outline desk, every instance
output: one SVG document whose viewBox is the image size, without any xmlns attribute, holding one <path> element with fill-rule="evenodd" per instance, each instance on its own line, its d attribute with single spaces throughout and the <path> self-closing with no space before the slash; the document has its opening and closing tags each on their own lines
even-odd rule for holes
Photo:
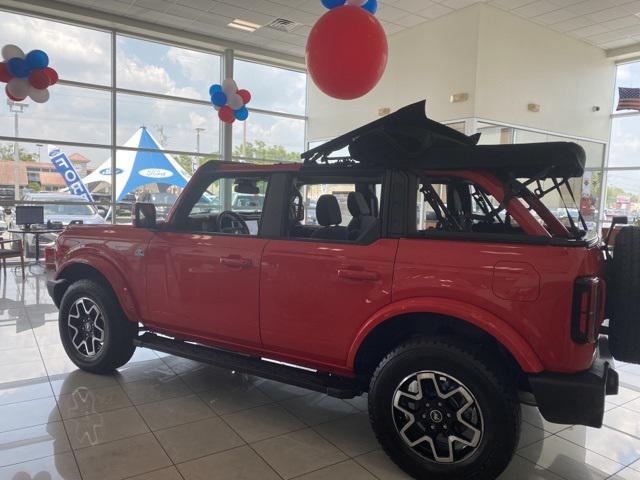
<svg viewBox="0 0 640 480">
<path fill-rule="evenodd" d="M 55 233 L 59 233 L 63 232 L 63 229 L 59 228 L 56 229 L 51 228 L 47 229 L 8 229 L 7 232 L 14 234 L 18 234 L 22 236 L 23 249 L 25 250 L 25 257 L 26 255 L 26 247 L 25 236 L 28 234 L 34 235 L 35 239 L 35 264 L 38 265 L 40 264 L 40 246 L 39 239 L 41 235 L 46 234 Z"/>
</svg>

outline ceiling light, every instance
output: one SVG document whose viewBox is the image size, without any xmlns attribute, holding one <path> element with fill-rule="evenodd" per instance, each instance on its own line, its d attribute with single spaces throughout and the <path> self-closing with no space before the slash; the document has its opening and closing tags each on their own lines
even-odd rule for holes
<svg viewBox="0 0 640 480">
<path fill-rule="evenodd" d="M 261 25 L 251 22 L 239 19 L 236 19 L 227 25 L 230 27 L 245 31 L 252 32 L 256 31 Z"/>
</svg>

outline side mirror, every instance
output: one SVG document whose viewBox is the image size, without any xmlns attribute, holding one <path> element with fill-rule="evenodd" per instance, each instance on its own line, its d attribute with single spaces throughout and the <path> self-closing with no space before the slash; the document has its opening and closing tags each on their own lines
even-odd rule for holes
<svg viewBox="0 0 640 480">
<path fill-rule="evenodd" d="M 136 202 L 134 205 L 134 226 L 140 228 L 155 228 L 157 223 L 156 220 L 156 208 L 154 204 L 150 203 L 140 203 Z"/>
</svg>

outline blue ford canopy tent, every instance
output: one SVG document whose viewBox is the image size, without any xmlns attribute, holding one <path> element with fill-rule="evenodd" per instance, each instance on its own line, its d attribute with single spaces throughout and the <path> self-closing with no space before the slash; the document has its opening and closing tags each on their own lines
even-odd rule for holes
<svg viewBox="0 0 640 480">
<path fill-rule="evenodd" d="M 191 177 L 175 160 L 171 155 L 162 151 L 158 143 L 145 127 L 140 127 L 135 133 L 125 144 L 126 147 L 151 149 L 155 151 L 138 151 L 120 150 L 116 157 L 116 201 L 121 201 L 125 195 L 144 185 L 152 183 L 175 185 L 183 188 Z M 109 158 L 93 172 L 82 180 L 87 186 L 97 182 L 103 182 L 111 184 L 111 159 Z"/>
</svg>

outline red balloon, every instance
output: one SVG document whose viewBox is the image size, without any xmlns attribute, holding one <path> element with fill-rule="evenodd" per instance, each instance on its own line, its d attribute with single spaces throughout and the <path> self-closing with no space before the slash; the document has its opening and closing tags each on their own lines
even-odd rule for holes
<svg viewBox="0 0 640 480">
<path fill-rule="evenodd" d="M 238 90 L 237 93 L 242 98 L 243 102 L 245 105 L 249 103 L 251 99 L 251 95 L 249 91 L 245 89 L 240 89 L 242 90 Z"/>
<path fill-rule="evenodd" d="M 9 93 L 8 88 L 8 84 L 5 88 L 5 92 L 8 98 L 13 101 L 18 101 L 18 102 L 23 100 L 27 97 L 16 97 Z"/>
<path fill-rule="evenodd" d="M 12 76 L 8 71 L 6 62 L 0 62 L 0 82 L 8 83 L 13 77 Z"/>
<path fill-rule="evenodd" d="M 46 89 L 50 84 L 50 79 L 44 69 L 35 69 L 30 72 L 28 78 L 30 85 L 39 90 Z"/>
<path fill-rule="evenodd" d="M 47 75 L 49 79 L 49 85 L 53 85 L 57 82 L 59 78 L 57 73 L 54 69 L 50 67 L 47 67 L 43 69 L 44 71 Z"/>
<path fill-rule="evenodd" d="M 219 109 L 218 113 L 219 119 L 224 122 L 230 124 L 234 122 L 235 118 L 234 111 L 227 105 L 224 106 Z"/>
<path fill-rule="evenodd" d="M 388 57 L 388 46 L 385 32 L 378 20 L 362 7 L 347 5 L 329 10 L 317 21 L 309 35 L 306 47 L 307 68 L 311 77 L 320 90 L 332 97 L 340 99 L 353 99 L 363 96 L 375 87 L 384 73 Z"/>
</svg>

